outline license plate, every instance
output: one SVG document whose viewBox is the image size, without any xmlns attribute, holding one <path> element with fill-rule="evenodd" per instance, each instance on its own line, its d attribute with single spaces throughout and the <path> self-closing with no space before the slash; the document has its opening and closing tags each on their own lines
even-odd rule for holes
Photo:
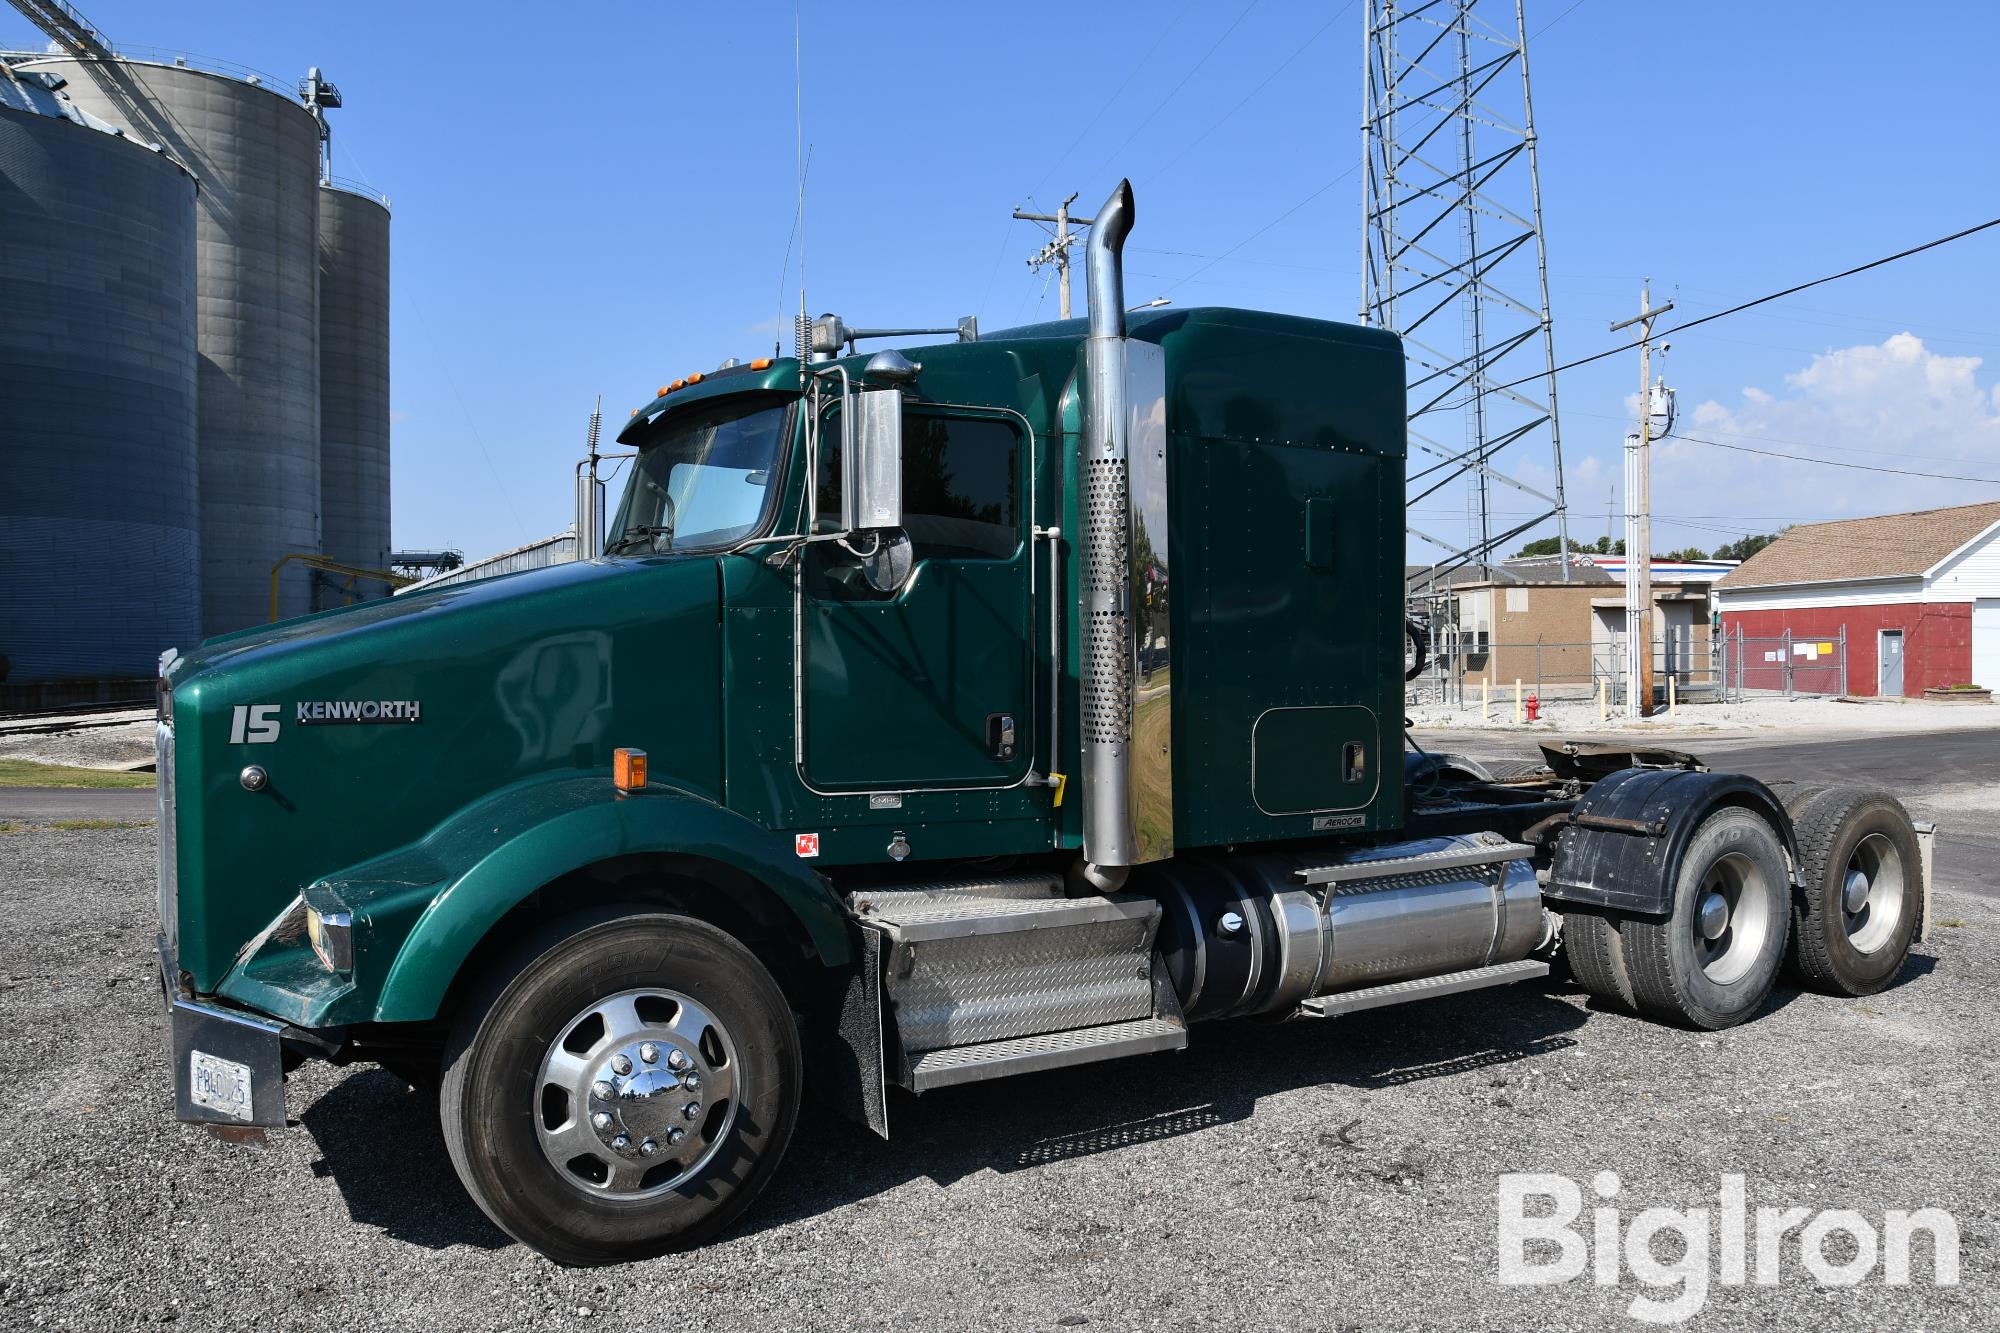
<svg viewBox="0 0 2000 1333">
<path fill-rule="evenodd" d="M 252 1089 L 252 1072 L 249 1066 L 215 1056 L 195 1049 L 191 1052 L 190 1099 L 194 1104 L 246 1122 L 253 1120 Z"/>
</svg>

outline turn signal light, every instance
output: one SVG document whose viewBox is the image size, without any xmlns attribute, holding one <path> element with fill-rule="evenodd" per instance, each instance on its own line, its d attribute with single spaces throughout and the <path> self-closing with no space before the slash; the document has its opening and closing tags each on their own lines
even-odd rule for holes
<svg viewBox="0 0 2000 1333">
<path fill-rule="evenodd" d="M 644 789 L 647 784 L 647 755 L 644 750 L 633 748 L 617 748 L 613 755 L 613 778 L 616 789 L 622 792 L 630 792 Z"/>
</svg>

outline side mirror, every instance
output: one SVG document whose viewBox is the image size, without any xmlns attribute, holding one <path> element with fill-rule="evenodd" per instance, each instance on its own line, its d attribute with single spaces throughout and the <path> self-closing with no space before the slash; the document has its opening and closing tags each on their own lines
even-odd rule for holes
<svg viewBox="0 0 2000 1333">
<path fill-rule="evenodd" d="M 899 389 L 862 390 L 851 395 L 852 414 L 843 441 L 842 527 L 849 532 L 898 528 L 902 526 L 902 442 L 903 396 Z"/>
</svg>

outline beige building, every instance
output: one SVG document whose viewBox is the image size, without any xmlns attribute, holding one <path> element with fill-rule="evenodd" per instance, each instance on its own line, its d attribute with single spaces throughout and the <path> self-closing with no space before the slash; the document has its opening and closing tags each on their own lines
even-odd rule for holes
<svg viewBox="0 0 2000 1333">
<path fill-rule="evenodd" d="M 1451 589 L 1463 671 L 1468 682 L 1488 681 L 1495 689 L 1510 688 L 1517 678 L 1527 686 L 1558 687 L 1573 695 L 1594 689 L 1597 675 L 1621 673 L 1625 614 L 1623 589 L 1605 579 L 1564 583 L 1556 576 L 1540 576 L 1524 581 L 1460 583 Z M 1653 595 L 1657 612 L 1652 618 L 1656 669 L 1683 679 L 1706 678 L 1711 638 L 1707 582 L 1654 582 Z"/>
</svg>

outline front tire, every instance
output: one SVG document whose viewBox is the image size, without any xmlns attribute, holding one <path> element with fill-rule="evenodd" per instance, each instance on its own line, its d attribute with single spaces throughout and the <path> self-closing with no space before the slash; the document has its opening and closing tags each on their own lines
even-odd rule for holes
<svg viewBox="0 0 2000 1333">
<path fill-rule="evenodd" d="M 1641 1012 L 1665 1021 L 1714 1031 L 1749 1019 L 1768 997 L 1784 958 L 1790 914 L 1789 882 L 1783 848 L 1770 824 L 1748 809 L 1728 806 L 1711 813 L 1693 833 L 1678 868 L 1670 915 L 1663 920 L 1633 917 L 1619 927 L 1633 992 Z"/>
<path fill-rule="evenodd" d="M 447 1047 L 440 1103 L 444 1137 L 456 1170 L 475 1202 L 505 1232 L 562 1264 L 587 1265 L 627 1260 L 702 1243 L 734 1221 L 769 1183 L 789 1140 L 799 1107 L 802 1061 L 790 1005 L 768 971 L 739 941 L 705 922 L 665 913 L 638 912 L 561 922 L 531 939 L 492 974 L 463 1010 Z"/>
</svg>

